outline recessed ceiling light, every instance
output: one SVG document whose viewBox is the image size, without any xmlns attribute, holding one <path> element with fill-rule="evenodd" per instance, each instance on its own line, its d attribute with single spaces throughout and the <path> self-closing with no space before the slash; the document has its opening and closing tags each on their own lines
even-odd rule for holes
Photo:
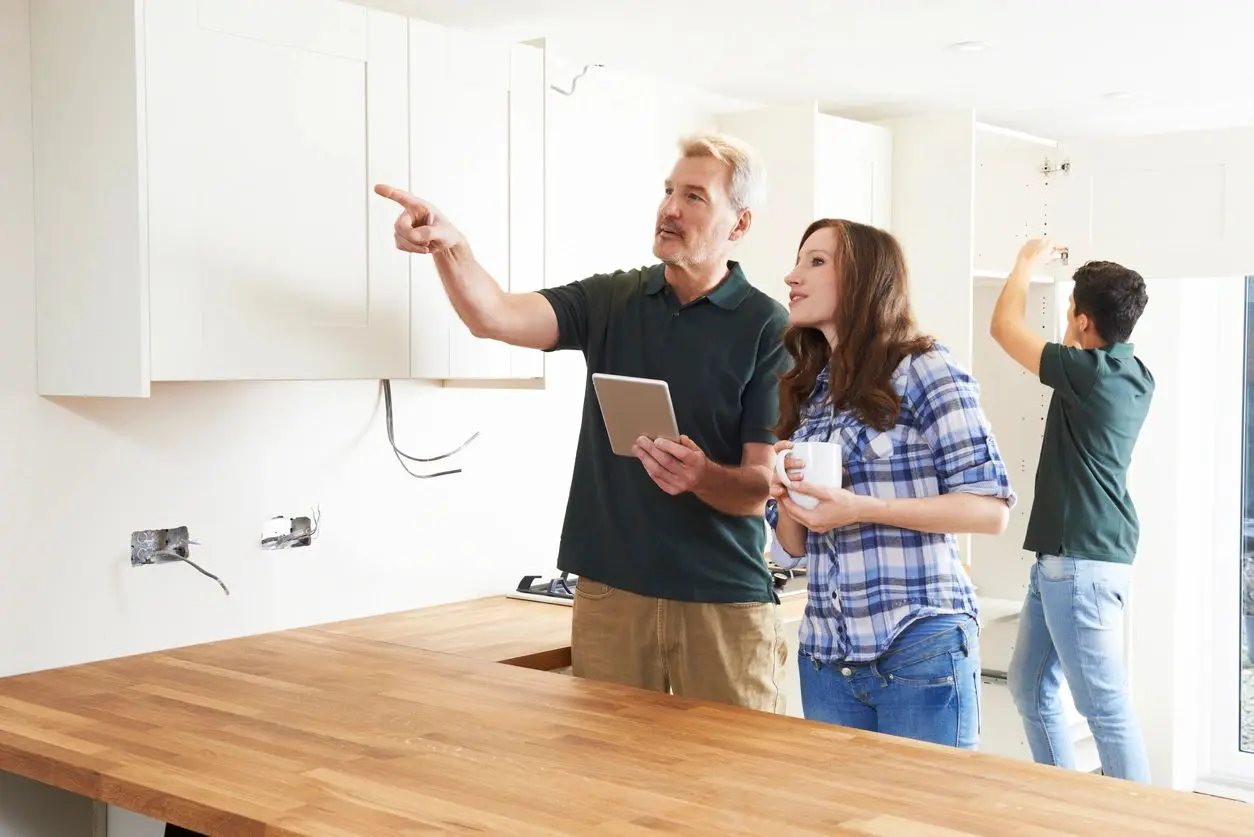
<svg viewBox="0 0 1254 837">
<path fill-rule="evenodd" d="M 951 44 L 949 48 L 957 51 L 968 52 L 977 52 L 988 48 L 989 43 L 981 41 L 962 41 Z"/>
<path fill-rule="evenodd" d="M 1126 100 L 1134 97 L 1135 93 L 1131 91 L 1113 91 L 1103 94 L 1103 98 L 1114 100 Z"/>
</svg>

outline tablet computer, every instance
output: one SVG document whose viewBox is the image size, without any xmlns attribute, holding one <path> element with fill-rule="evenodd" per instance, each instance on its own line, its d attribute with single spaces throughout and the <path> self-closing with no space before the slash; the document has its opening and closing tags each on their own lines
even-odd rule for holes
<svg viewBox="0 0 1254 837">
<path fill-rule="evenodd" d="M 592 379 L 613 452 L 621 456 L 632 456 L 632 447 L 640 436 L 678 440 L 680 436 L 667 383 L 662 380 L 598 373 L 593 373 Z"/>
</svg>

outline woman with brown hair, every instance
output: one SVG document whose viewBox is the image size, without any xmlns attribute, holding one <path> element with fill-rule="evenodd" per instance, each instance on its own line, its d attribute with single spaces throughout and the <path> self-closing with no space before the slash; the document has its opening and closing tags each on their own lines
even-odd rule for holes
<svg viewBox="0 0 1254 837">
<path fill-rule="evenodd" d="M 777 455 L 786 457 L 788 480 L 774 479 L 766 519 L 774 531 L 773 560 L 785 568 L 808 562 L 808 597 L 799 650 L 802 708 L 807 718 L 970 749 L 978 745 L 980 680 L 978 612 L 975 591 L 960 561 L 955 534 L 1004 532 L 1015 496 L 979 400 L 978 385 L 943 346 L 918 331 L 911 312 L 905 259 L 898 243 L 888 232 L 850 221 L 825 219 L 812 223 L 803 236 L 795 268 L 789 275 L 789 326 L 783 339 L 795 365 L 781 378 Z M 800 441 L 834 442 L 840 445 L 844 486 L 816 486 L 803 480 L 804 461 L 787 451 Z M 816 499 L 808 509 L 794 499 L 801 494 Z"/>
</svg>

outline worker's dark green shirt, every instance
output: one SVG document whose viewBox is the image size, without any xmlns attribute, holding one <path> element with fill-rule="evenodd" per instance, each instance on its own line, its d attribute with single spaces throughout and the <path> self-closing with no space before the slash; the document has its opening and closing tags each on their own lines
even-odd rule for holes
<svg viewBox="0 0 1254 837">
<path fill-rule="evenodd" d="M 1133 450 L 1148 412 L 1155 386 L 1153 375 L 1134 354 L 1132 344 L 1122 343 L 1088 351 L 1049 342 L 1043 351 L 1039 369 L 1040 381 L 1054 390 L 1046 419 L 1032 507 L 1023 547 L 1030 552 L 1132 564 L 1139 540 L 1139 520 L 1125 481 Z"/>
<path fill-rule="evenodd" d="M 749 284 L 737 263 L 730 261 L 728 277 L 711 293 L 682 307 L 665 279 L 663 265 L 593 276 L 564 286 L 541 291 L 556 311 L 560 332 L 558 349 L 582 349 L 588 363 L 582 422 L 558 559 L 559 569 L 641 595 L 678 600 L 720 603 L 774 601 L 775 597 L 765 559 L 765 526 L 762 515 L 739 516 L 720 513 L 691 493 L 669 496 L 652 481 L 639 459 L 613 454 L 590 376 L 599 372 L 664 380 L 668 383 L 679 430 L 691 438 L 713 463 L 739 466 L 744 443 L 775 443 L 771 429 L 778 416 L 778 376 L 791 363 L 780 339 L 788 317 L 782 305 Z"/>
</svg>

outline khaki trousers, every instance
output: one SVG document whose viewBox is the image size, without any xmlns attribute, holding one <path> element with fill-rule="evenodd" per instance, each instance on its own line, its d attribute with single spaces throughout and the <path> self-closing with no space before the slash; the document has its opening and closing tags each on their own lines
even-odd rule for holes
<svg viewBox="0 0 1254 837">
<path fill-rule="evenodd" d="M 786 711 L 782 683 L 788 650 L 778 606 L 774 603 L 710 604 L 650 598 L 623 591 L 581 576 L 574 591 L 572 632 L 572 672 L 574 676 L 782 714 Z"/>
</svg>

